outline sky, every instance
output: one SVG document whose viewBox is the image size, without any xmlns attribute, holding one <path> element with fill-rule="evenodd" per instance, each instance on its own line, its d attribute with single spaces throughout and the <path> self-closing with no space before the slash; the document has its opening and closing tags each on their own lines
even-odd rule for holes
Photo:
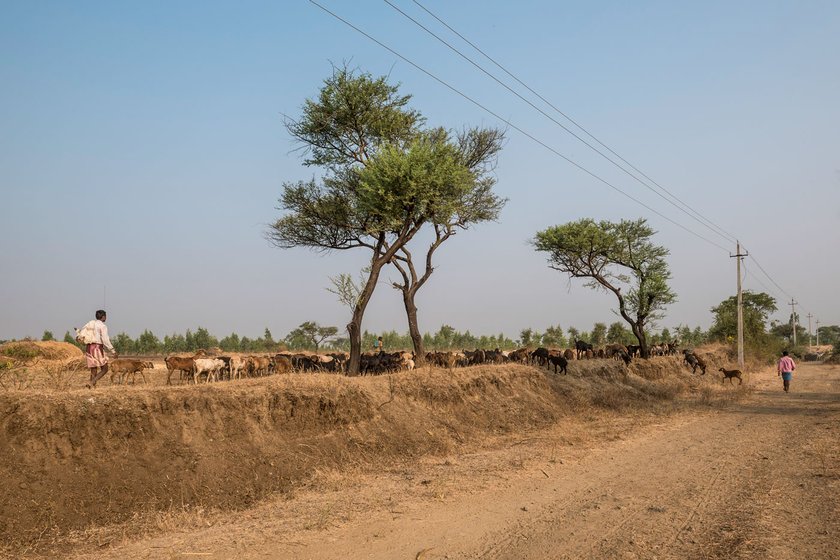
<svg viewBox="0 0 840 560">
<path fill-rule="evenodd" d="M 499 219 L 459 233 L 437 252 L 435 274 L 418 295 L 420 329 L 434 332 L 444 323 L 477 334 L 517 336 L 521 329 L 559 325 L 584 330 L 617 320 L 614 298 L 554 271 L 529 243 L 538 230 L 586 217 L 605 220 L 646 218 L 657 232 L 653 241 L 670 249 L 671 285 L 678 298 L 657 326 L 710 326 L 712 307 L 736 293 L 735 244 L 689 217 L 622 172 L 380 0 L 319 2 L 503 118 L 503 122 L 307 1 L 257 2 L 4 2 L 0 6 L 0 339 L 39 337 L 47 329 L 60 337 L 105 307 L 111 332 L 171 334 L 202 326 L 215 335 L 261 336 L 267 327 L 278 339 L 306 320 L 344 328 L 350 314 L 327 289 L 337 273 L 358 274 L 370 257 L 360 250 L 328 254 L 271 247 L 263 234 L 282 213 L 277 207 L 284 183 L 312 178 L 319 170 L 306 167 L 284 124 L 284 116 L 297 117 L 338 63 L 391 79 L 434 127 L 494 126 L 507 129 L 507 141 L 496 166 L 496 192 L 509 200 Z M 743 288 L 773 294 L 781 310 L 772 318 L 786 322 L 794 297 L 801 320 L 839 325 L 840 228 L 840 4 L 834 1 L 700 2 L 420 1 L 426 7 L 633 165 L 747 248 Z M 400 294 L 389 285 L 397 272 L 384 273 L 362 325 L 371 332 L 407 330 Z M 409 0 L 391 1 L 560 121 L 570 125 Z M 617 188 L 613 190 L 516 130 L 523 130 Z"/>
</svg>

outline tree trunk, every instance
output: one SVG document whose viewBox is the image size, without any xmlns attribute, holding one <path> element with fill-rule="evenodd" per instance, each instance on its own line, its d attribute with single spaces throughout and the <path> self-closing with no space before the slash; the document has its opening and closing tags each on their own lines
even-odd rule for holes
<svg viewBox="0 0 840 560">
<path fill-rule="evenodd" d="M 412 340 L 415 357 L 415 367 L 421 367 L 425 365 L 425 351 L 423 345 L 423 339 L 419 329 L 417 318 L 417 308 L 414 301 L 416 290 L 406 289 L 402 290 L 405 309 L 406 309 L 409 331 L 410 336 Z"/>
<path fill-rule="evenodd" d="M 647 360 L 650 356 L 649 350 L 644 331 L 643 326 L 633 322 L 632 326 L 632 330 L 638 341 L 640 346 L 640 357 Z"/>
<path fill-rule="evenodd" d="M 384 260 L 374 258 L 371 263 L 371 268 L 369 277 L 359 297 L 359 300 L 353 311 L 351 322 L 347 326 L 350 342 L 350 356 L 348 366 L 347 374 L 351 376 L 359 375 L 360 369 L 361 345 L 361 327 L 362 321 L 366 307 L 372 296 L 378 280 L 381 269 L 385 263 Z"/>
</svg>

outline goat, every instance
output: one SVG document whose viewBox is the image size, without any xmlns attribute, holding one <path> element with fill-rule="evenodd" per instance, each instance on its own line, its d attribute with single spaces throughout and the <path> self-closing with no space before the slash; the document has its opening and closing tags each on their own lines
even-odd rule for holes
<svg viewBox="0 0 840 560">
<path fill-rule="evenodd" d="M 111 374 L 110 378 L 113 385 L 116 378 L 121 385 L 127 381 L 127 376 L 132 375 L 132 382 L 133 384 L 138 373 L 142 376 L 144 384 L 146 381 L 144 369 L 151 369 L 154 367 L 152 362 L 144 362 L 139 360 L 129 359 L 116 359 L 110 363 L 109 370 Z"/>
<path fill-rule="evenodd" d="M 558 373 L 557 369 L 560 368 L 560 372 L 566 375 L 568 362 L 565 357 L 559 354 L 550 354 L 547 359 L 547 365 L 554 365 L 554 373 L 557 374 Z"/>
<path fill-rule="evenodd" d="M 194 358 L 188 357 L 169 356 L 164 360 L 168 371 L 167 376 L 167 385 L 171 385 L 171 376 L 174 371 L 180 371 L 180 378 L 183 379 L 185 373 L 192 374 L 194 363 Z"/>
<path fill-rule="evenodd" d="M 729 379 L 731 384 L 733 383 L 732 380 L 733 377 L 737 377 L 739 380 L 739 385 L 742 384 L 742 372 L 738 369 L 728 370 L 721 368 L 718 370 L 723 373 L 722 383 L 724 383 L 726 379 Z"/>
</svg>

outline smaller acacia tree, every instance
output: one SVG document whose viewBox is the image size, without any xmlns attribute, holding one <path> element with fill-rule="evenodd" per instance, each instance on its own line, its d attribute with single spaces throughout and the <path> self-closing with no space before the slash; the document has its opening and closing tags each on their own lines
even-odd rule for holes
<svg viewBox="0 0 840 560">
<path fill-rule="evenodd" d="M 427 247 L 420 271 L 415 264 L 413 254 L 406 242 L 391 261 L 402 277 L 402 282 L 392 282 L 393 287 L 401 292 L 417 365 L 425 365 L 425 349 L 417 317 L 416 294 L 429 279 L 434 271 L 433 256 L 437 249 L 460 230 L 465 230 L 477 223 L 496 220 L 506 201 L 491 191 L 496 181 L 491 173 L 496 157 L 502 146 L 504 135 L 500 130 L 473 128 L 459 133 L 453 141 L 447 132 L 437 128 L 425 136 L 426 140 L 419 144 L 424 150 L 411 149 L 405 152 L 383 152 L 378 165 L 369 167 L 365 171 L 372 183 L 379 185 L 379 191 L 390 196 L 406 192 L 411 193 L 410 204 L 417 207 L 418 217 L 431 225 L 434 235 L 433 242 Z M 418 173 L 417 166 L 432 168 L 434 173 Z M 422 188 L 418 188 L 418 179 L 428 175 Z"/>
<path fill-rule="evenodd" d="M 606 221 L 596 222 L 591 219 L 584 219 L 539 231 L 533 241 L 536 250 L 548 253 L 549 267 L 568 274 L 570 278 L 588 278 L 587 287 L 612 292 L 618 300 L 620 316 L 628 323 L 640 346 L 642 358 L 650 357 L 644 326 L 661 317 L 665 306 L 676 301 L 676 296 L 668 286 L 670 274 L 665 257 L 670 253 L 666 248 L 654 245 L 650 240 L 655 232 L 647 224 L 645 219 L 621 221 L 617 223 Z"/>
<path fill-rule="evenodd" d="M 338 332 L 338 328 L 333 326 L 324 327 L 317 324 L 317 322 L 309 321 L 303 323 L 298 327 L 290 332 L 285 339 L 290 348 L 296 349 L 303 348 L 314 348 L 317 353 L 320 346 L 324 341 L 335 336 Z"/>
</svg>

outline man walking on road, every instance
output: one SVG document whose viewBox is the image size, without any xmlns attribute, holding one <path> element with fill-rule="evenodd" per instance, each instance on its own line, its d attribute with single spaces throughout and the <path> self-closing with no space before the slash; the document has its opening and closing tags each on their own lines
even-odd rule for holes
<svg viewBox="0 0 840 560">
<path fill-rule="evenodd" d="M 784 386 L 784 391 L 789 392 L 790 382 L 796 366 L 792 358 L 788 356 L 788 351 L 783 351 L 782 356 L 779 361 L 777 369 L 778 371 L 778 375 L 782 377 Z"/>
</svg>

